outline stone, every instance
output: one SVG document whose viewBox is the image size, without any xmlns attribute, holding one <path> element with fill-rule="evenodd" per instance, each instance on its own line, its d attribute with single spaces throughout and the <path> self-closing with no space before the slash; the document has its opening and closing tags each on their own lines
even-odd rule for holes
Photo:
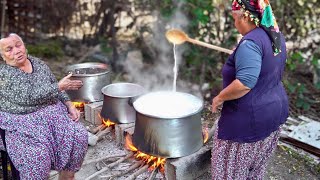
<svg viewBox="0 0 320 180">
<path fill-rule="evenodd" d="M 126 135 L 125 131 L 130 128 L 134 128 L 135 123 L 131 123 L 127 124 L 116 124 L 115 126 L 115 130 L 116 144 L 119 146 L 123 146 L 125 143 L 125 135 Z"/>
<path fill-rule="evenodd" d="M 165 169 L 166 179 L 169 180 L 192 180 L 196 179 L 200 176 L 209 171 L 209 169 L 211 166 L 211 148 L 208 146 L 203 146 L 201 149 L 194 153 L 188 156 L 178 158 L 174 159 L 168 159 L 166 160 Z"/>
<path fill-rule="evenodd" d="M 85 104 L 84 109 L 84 111 L 85 121 L 89 122 L 94 125 L 101 125 L 102 123 L 102 119 L 100 117 L 100 113 L 102 108 L 103 102 L 104 101 L 98 101 L 100 102 L 95 102 L 87 104 Z"/>
</svg>

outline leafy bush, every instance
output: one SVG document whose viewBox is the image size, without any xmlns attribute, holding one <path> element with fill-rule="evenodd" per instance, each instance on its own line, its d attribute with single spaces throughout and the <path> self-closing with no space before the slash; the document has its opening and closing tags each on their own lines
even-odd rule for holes
<svg viewBox="0 0 320 180">
<path fill-rule="evenodd" d="M 40 43 L 33 45 L 27 45 L 28 53 L 34 56 L 38 57 L 51 58 L 56 58 L 61 57 L 65 54 L 64 53 L 62 49 L 62 44 L 58 41 L 49 41 L 47 42 Z"/>
</svg>

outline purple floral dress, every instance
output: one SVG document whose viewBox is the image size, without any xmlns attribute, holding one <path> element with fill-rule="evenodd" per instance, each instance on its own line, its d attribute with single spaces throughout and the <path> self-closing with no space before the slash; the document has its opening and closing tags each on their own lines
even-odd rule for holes
<svg viewBox="0 0 320 180">
<path fill-rule="evenodd" d="M 49 68 L 41 61 L 30 56 L 28 58 L 32 64 L 33 68 L 33 72 L 29 74 L 7 65 L 0 65 L 0 128 L 6 130 L 6 149 L 13 163 L 19 172 L 21 179 L 36 180 L 47 179 L 51 169 L 59 171 L 63 170 L 75 172 L 79 170 L 83 161 L 87 148 L 88 139 L 86 130 L 81 123 L 72 121 L 68 116 L 68 112 L 66 107 L 62 102 L 69 100 L 66 94 L 58 91 L 57 83 Z"/>
</svg>

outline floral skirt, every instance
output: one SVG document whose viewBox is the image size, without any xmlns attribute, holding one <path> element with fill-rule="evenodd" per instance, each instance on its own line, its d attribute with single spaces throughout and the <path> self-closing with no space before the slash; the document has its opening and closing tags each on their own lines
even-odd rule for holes
<svg viewBox="0 0 320 180">
<path fill-rule="evenodd" d="M 20 174 L 21 179 L 35 180 L 48 179 L 49 172 L 52 170 L 62 171 L 62 170 L 75 172 L 79 170 L 83 161 L 87 149 L 88 143 L 87 131 L 80 122 L 73 122 L 68 116 L 67 109 L 63 103 L 60 102 L 56 104 L 48 106 L 30 114 L 18 115 L 0 112 L 0 127 L 6 130 L 6 149 L 10 158 Z"/>
<path fill-rule="evenodd" d="M 263 179 L 265 172 L 268 160 L 277 146 L 278 141 L 279 137 L 279 130 L 274 132 L 268 137 L 263 140 L 252 143 L 241 143 L 218 139 L 217 137 L 218 133 L 217 129 L 214 136 L 214 145 L 212 151 L 212 180 L 231 180 L 238 179 L 236 180 L 257 179 Z"/>
</svg>

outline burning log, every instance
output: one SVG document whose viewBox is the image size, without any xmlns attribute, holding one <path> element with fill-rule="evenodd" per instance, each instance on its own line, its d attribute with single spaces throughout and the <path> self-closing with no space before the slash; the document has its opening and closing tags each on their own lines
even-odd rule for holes
<svg viewBox="0 0 320 180">
<path fill-rule="evenodd" d="M 100 131 L 102 131 L 105 126 L 106 125 L 102 124 L 94 128 L 88 130 L 90 133 L 95 134 L 96 134 Z"/>
<path fill-rule="evenodd" d="M 160 167 L 156 167 L 152 172 L 149 178 L 147 179 L 150 180 L 154 180 L 158 172 L 159 168 Z"/>
<path fill-rule="evenodd" d="M 149 167 L 149 165 L 146 165 L 144 166 L 134 173 L 125 179 L 126 180 L 134 180 L 140 175 L 147 171 Z"/>
<path fill-rule="evenodd" d="M 210 139 L 214 136 L 215 131 L 217 127 L 218 122 L 217 120 L 208 132 L 207 131 L 207 136 L 204 142 L 204 144 L 208 143 Z"/>
<path fill-rule="evenodd" d="M 100 170 L 101 171 L 98 171 L 85 179 L 85 180 L 89 180 L 92 179 L 98 175 L 104 172 L 117 165 L 126 160 L 130 158 L 135 154 L 131 152 L 132 153 L 130 153 L 126 156 L 121 158 L 117 161 L 108 165 Z"/>
<path fill-rule="evenodd" d="M 216 126 L 214 126 L 209 130 L 208 135 L 208 141 L 207 142 L 212 138 L 215 132 L 216 128 Z"/>
<path fill-rule="evenodd" d="M 109 127 L 105 128 L 101 131 L 100 131 L 95 135 L 98 136 L 99 140 L 101 140 L 103 136 L 104 136 L 109 133 L 112 129 L 112 127 Z"/>
<path fill-rule="evenodd" d="M 105 167 L 108 168 L 109 168 L 109 169 L 113 167 L 118 165 L 124 161 L 132 157 L 133 157 L 134 153 L 132 152 L 131 152 L 126 156 L 124 157 L 113 163 L 112 163 Z"/>
</svg>

